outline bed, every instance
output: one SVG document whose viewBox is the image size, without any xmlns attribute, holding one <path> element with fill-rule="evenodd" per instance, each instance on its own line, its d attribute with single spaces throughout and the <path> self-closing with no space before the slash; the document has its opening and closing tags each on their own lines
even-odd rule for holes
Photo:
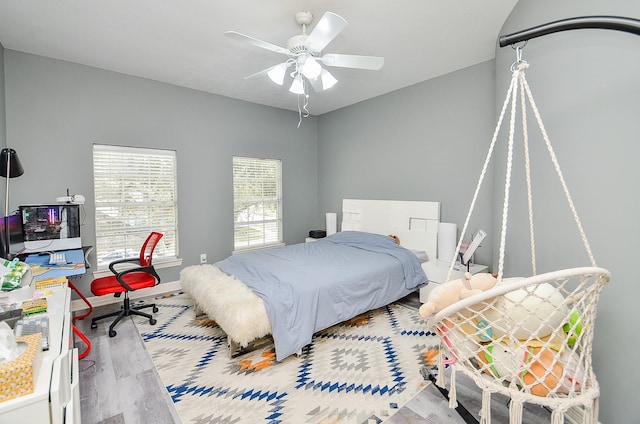
<svg viewBox="0 0 640 424">
<path fill-rule="evenodd" d="M 342 231 L 317 241 L 233 255 L 212 265 L 208 264 L 190 266 L 181 270 L 180 281 L 183 289 L 194 301 L 196 313 L 206 313 L 227 335 L 230 356 L 236 355 L 258 341 L 268 337 L 272 338 L 278 361 L 298 352 L 309 343 L 316 332 L 365 312 L 391 303 L 415 291 L 428 282 L 420 263 L 430 257 L 435 258 L 439 217 L 439 202 L 388 201 L 344 199 L 342 210 Z M 399 246 L 390 235 L 396 235 L 400 242 Z"/>
</svg>

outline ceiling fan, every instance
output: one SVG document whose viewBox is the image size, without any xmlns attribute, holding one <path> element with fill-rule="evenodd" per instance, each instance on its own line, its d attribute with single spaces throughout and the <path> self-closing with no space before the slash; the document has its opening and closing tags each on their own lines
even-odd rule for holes
<svg viewBox="0 0 640 424">
<path fill-rule="evenodd" d="M 294 36 L 288 39 L 286 48 L 275 45 L 234 31 L 226 31 L 225 35 L 234 39 L 287 56 L 285 61 L 246 77 L 250 78 L 266 74 L 276 84 L 283 85 L 287 71 L 291 68 L 292 83 L 289 89 L 292 93 L 307 95 L 307 82 L 311 85 L 316 92 L 324 91 L 337 83 L 337 79 L 326 69 L 322 65 L 328 66 L 372 70 L 379 70 L 384 65 L 384 58 L 380 57 L 339 54 L 322 54 L 323 49 L 347 26 L 347 21 L 336 13 L 326 12 L 318 22 L 310 34 L 306 34 L 306 29 L 313 19 L 313 14 L 306 12 L 298 12 L 295 16 L 296 22 L 302 26 L 302 34 Z"/>
</svg>

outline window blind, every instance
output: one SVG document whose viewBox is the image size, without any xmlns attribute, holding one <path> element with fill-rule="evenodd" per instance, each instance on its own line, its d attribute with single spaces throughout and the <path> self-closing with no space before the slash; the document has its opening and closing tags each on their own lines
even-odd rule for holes
<svg viewBox="0 0 640 424">
<path fill-rule="evenodd" d="M 165 259 L 174 259 L 178 256 L 177 235 L 177 159 L 175 151 L 94 144 L 93 154 L 97 266 L 103 268 L 115 259 L 136 256 L 150 231 L 157 231 L 164 234 L 154 253 L 154 261 Z"/>
<path fill-rule="evenodd" d="M 282 243 L 282 197 L 281 160 L 243 157 L 233 157 L 233 164 L 234 226 L 234 249 L 239 250 L 267 246 Z"/>
</svg>

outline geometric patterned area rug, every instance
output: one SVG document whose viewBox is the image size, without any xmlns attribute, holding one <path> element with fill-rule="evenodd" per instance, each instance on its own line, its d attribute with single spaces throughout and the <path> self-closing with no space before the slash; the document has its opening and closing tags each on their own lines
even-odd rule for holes
<svg viewBox="0 0 640 424">
<path fill-rule="evenodd" d="M 311 344 L 305 347 L 300 355 L 293 355 L 276 363 L 273 345 L 268 343 L 257 349 L 230 359 L 225 334 L 217 325 L 203 316 L 196 318 L 192 302 L 186 293 L 152 299 L 158 306 L 159 312 L 154 314 L 158 324 L 152 326 L 143 318 L 134 316 L 134 320 L 155 366 L 174 403 L 183 423 L 245 423 L 292 424 L 313 423 L 366 424 L 383 422 L 409 401 L 427 384 L 419 372 L 424 365 L 436 371 L 438 348 L 436 336 L 426 330 L 426 324 L 416 310 L 399 304 L 393 304 L 361 315 L 353 319 L 317 333 Z"/>
</svg>

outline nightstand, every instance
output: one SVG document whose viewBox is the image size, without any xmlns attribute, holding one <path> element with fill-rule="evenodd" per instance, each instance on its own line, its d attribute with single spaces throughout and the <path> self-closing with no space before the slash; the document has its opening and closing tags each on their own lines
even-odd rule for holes
<svg viewBox="0 0 640 424">
<path fill-rule="evenodd" d="M 319 238 L 307 237 L 305 239 L 305 243 L 313 242 L 319 240 Z"/>
<path fill-rule="evenodd" d="M 422 264 L 422 267 L 429 281 L 428 284 L 420 289 L 420 303 L 426 303 L 430 291 L 439 285 L 445 282 L 450 265 L 449 261 L 436 260 L 434 261 L 429 261 Z M 463 277 L 467 270 L 465 266 L 456 263 L 449 279 L 457 279 Z M 472 274 L 474 274 L 488 271 L 488 266 L 479 264 L 473 264 L 468 271 Z"/>
</svg>

